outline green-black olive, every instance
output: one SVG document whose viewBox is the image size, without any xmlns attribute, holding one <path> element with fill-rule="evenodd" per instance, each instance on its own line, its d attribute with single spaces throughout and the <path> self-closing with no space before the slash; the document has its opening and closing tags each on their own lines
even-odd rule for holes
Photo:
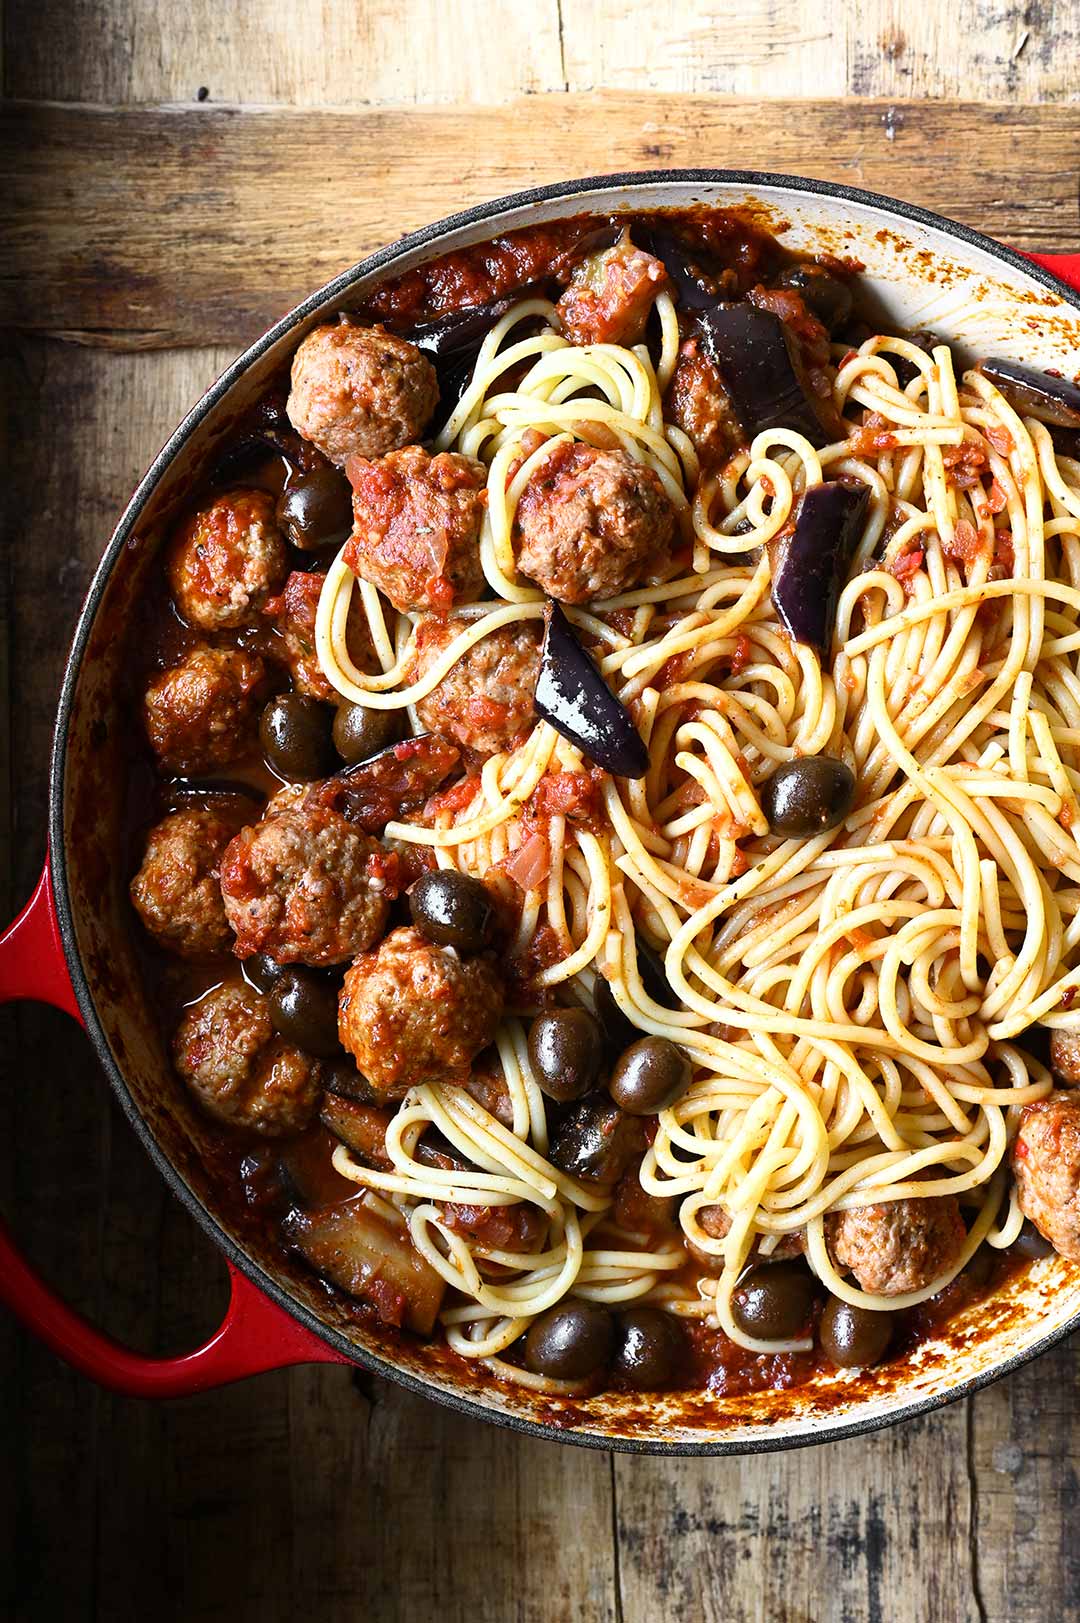
<svg viewBox="0 0 1080 1623">
<path fill-rule="evenodd" d="M 288 782 L 306 782 L 328 775 L 333 770 L 334 760 L 330 736 L 330 713 L 328 707 L 312 697 L 295 692 L 286 692 L 275 697 L 264 707 L 259 728 L 260 740 L 266 759 L 273 770 Z"/>
<path fill-rule="evenodd" d="M 533 1373 L 562 1380 L 581 1380 L 591 1375 L 607 1363 L 611 1355 L 615 1332 L 612 1314 L 600 1305 L 571 1298 L 556 1306 L 534 1321 L 525 1337 L 524 1354 L 526 1367 Z"/>
<path fill-rule="evenodd" d="M 539 1086 L 548 1097 L 558 1102 L 567 1102 L 581 1098 L 591 1089 L 598 1077 L 604 1056 L 603 1036 L 597 1020 L 583 1008 L 562 1008 L 542 1014 L 533 1021 L 528 1040 L 530 1060 Z"/>
<path fill-rule="evenodd" d="M 815 1280 L 804 1266 L 793 1263 L 761 1264 L 750 1269 L 738 1283 L 732 1297 L 732 1315 L 739 1328 L 747 1335 L 763 1340 L 789 1340 L 798 1337 L 806 1330 L 815 1294 Z"/>
<path fill-rule="evenodd" d="M 690 1063 L 684 1051 L 666 1038 L 647 1036 L 632 1044 L 618 1059 L 609 1080 L 608 1091 L 619 1106 L 629 1114 L 642 1116 L 655 1114 L 673 1104 L 689 1087 L 692 1075 Z"/>
<path fill-rule="evenodd" d="M 285 968 L 267 953 L 256 953 L 243 960 L 241 964 L 241 970 L 246 981 L 261 993 L 268 993 Z"/>
<path fill-rule="evenodd" d="M 854 775 L 845 763 L 830 756 L 819 755 L 798 758 L 781 765 L 764 784 L 761 793 L 761 805 L 772 832 L 785 837 L 809 837 L 833 828 L 843 821 L 853 805 L 856 785 Z"/>
<path fill-rule="evenodd" d="M 868 1367 L 880 1361 L 887 1349 L 892 1335 L 892 1319 L 889 1313 L 861 1309 L 830 1295 L 823 1310 L 819 1328 L 819 1340 L 822 1351 L 833 1365 L 840 1368 Z"/>
<path fill-rule="evenodd" d="M 327 465 L 307 470 L 295 470 L 289 474 L 277 504 L 276 514 L 278 523 L 289 541 L 299 549 L 308 551 L 342 543 L 350 533 L 353 520 L 350 488 L 347 481 L 337 469 Z"/>
<path fill-rule="evenodd" d="M 831 332 L 848 320 L 852 312 L 853 302 L 852 292 L 846 283 L 822 267 L 812 263 L 802 263 L 786 267 L 777 278 L 777 285 L 799 292 L 808 310 Z"/>
<path fill-rule="evenodd" d="M 454 870 L 439 870 L 424 874 L 409 891 L 409 903 L 413 923 L 420 932 L 435 944 L 452 947 L 466 954 L 478 953 L 489 943 L 494 924 L 494 911 L 491 896 L 482 882 Z"/>
<path fill-rule="evenodd" d="M 679 1322 L 672 1314 L 651 1307 L 631 1307 L 619 1316 L 616 1334 L 617 1338 L 613 1362 L 613 1373 L 637 1390 L 655 1390 L 672 1384 L 678 1374 L 686 1353 L 685 1337 Z"/>
<path fill-rule="evenodd" d="M 1016 1251 L 1025 1258 L 1036 1259 L 1052 1255 L 1054 1248 L 1029 1219 L 1025 1219 L 1014 1245 Z"/>
<path fill-rule="evenodd" d="M 400 728 L 399 714 L 394 711 L 379 710 L 348 702 L 338 705 L 332 728 L 332 739 L 335 750 L 345 763 L 353 765 L 369 758 L 397 740 Z"/>
<path fill-rule="evenodd" d="M 337 990 L 332 980 L 300 967 L 290 967 L 279 975 L 269 990 L 270 1017 L 275 1030 L 289 1042 L 315 1056 L 329 1059 L 339 1056 Z"/>
</svg>

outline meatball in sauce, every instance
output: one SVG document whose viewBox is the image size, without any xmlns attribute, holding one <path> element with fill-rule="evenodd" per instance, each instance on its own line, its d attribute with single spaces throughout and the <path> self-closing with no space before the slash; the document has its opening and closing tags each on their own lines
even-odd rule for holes
<svg viewBox="0 0 1080 1623">
<path fill-rule="evenodd" d="M 432 610 L 442 613 L 479 595 L 484 580 L 479 551 L 480 530 L 486 496 L 486 473 L 481 463 L 449 451 L 432 456 L 419 446 L 411 446 L 375 461 L 353 456 L 346 467 L 353 489 L 354 530 L 343 556 L 354 574 L 376 586 L 400 612 Z"/>
<path fill-rule="evenodd" d="M 417 712 L 424 729 L 449 737 L 478 756 L 485 757 L 507 749 L 535 720 L 534 694 L 540 663 L 540 636 L 536 621 L 499 628 L 473 644 L 427 696 L 417 702 Z M 431 616 L 418 622 L 413 660 L 408 674 L 410 680 L 420 679 L 464 628 L 464 623 Z"/>
<path fill-rule="evenodd" d="M 292 426 L 332 462 L 343 466 L 349 457 L 375 458 L 398 449 L 421 437 L 433 414 L 438 400 L 438 385 L 432 364 L 412 343 L 379 327 L 362 327 L 344 318 L 315 328 L 298 347 L 293 361 L 287 409 Z"/>
</svg>

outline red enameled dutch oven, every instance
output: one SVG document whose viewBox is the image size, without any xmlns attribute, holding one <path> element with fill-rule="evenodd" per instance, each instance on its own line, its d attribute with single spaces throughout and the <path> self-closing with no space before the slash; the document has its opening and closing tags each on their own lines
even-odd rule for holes
<svg viewBox="0 0 1080 1623">
<path fill-rule="evenodd" d="M 78 623 L 63 683 L 52 757 L 49 834 L 50 857 L 33 898 L 0 943 L 0 999 L 39 999 L 83 1022 L 123 1109 L 171 1188 L 226 1254 L 233 1292 L 223 1325 L 207 1343 L 179 1359 L 148 1359 L 115 1343 L 71 1310 L 23 1260 L 8 1230 L 0 1227 L 0 1294 L 34 1334 L 77 1369 L 103 1384 L 132 1395 L 168 1397 L 204 1390 L 262 1371 L 304 1362 L 354 1362 L 470 1414 L 533 1433 L 603 1447 L 658 1453 L 744 1453 L 830 1440 L 905 1419 L 970 1393 L 1041 1352 L 1080 1325 L 1080 1271 L 1051 1256 L 962 1316 L 900 1364 L 864 1374 L 835 1371 L 798 1390 L 726 1397 L 707 1392 L 657 1395 L 609 1394 L 561 1405 L 521 1389 L 498 1388 L 436 1347 L 361 1325 L 305 1268 L 261 1247 L 224 1208 L 203 1163 L 207 1129 L 176 1082 L 142 989 L 120 849 L 119 777 L 126 722 L 119 699 L 125 628 L 171 518 L 236 417 L 317 320 L 360 302 L 376 280 L 514 227 L 580 214 L 709 204 L 748 206 L 793 249 L 858 257 L 885 316 L 900 326 L 938 330 L 968 359 L 991 353 L 1080 374 L 1080 256 L 1024 256 L 926 211 L 848 188 L 769 174 L 703 170 L 602 177 L 531 191 L 476 208 L 414 234 L 349 270 L 288 315 L 223 374 L 173 435 L 139 485 L 102 559 Z"/>
</svg>

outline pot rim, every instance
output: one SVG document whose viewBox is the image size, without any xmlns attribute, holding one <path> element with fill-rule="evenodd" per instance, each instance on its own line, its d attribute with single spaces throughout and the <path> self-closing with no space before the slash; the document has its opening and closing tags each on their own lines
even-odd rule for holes
<svg viewBox="0 0 1080 1623">
<path fill-rule="evenodd" d="M 226 1258 L 275 1304 L 352 1363 L 464 1415 L 545 1440 L 632 1454 L 683 1457 L 741 1456 L 799 1448 L 863 1435 L 936 1411 L 978 1391 L 1045 1353 L 1080 1327 L 1080 1311 L 1029 1347 L 943 1392 L 901 1403 L 893 1410 L 836 1425 L 824 1418 L 817 1429 L 787 1435 L 781 1420 L 767 1437 L 666 1441 L 566 1428 L 525 1418 L 417 1376 L 390 1359 L 360 1347 L 305 1306 L 244 1251 L 203 1204 L 161 1148 L 133 1098 L 99 1020 L 77 942 L 68 879 L 64 824 L 67 740 L 82 661 L 105 589 L 142 513 L 177 454 L 243 374 L 287 334 L 358 281 L 457 230 L 496 218 L 511 210 L 606 189 L 658 188 L 667 185 L 734 185 L 816 195 L 880 210 L 894 219 L 927 226 L 1005 264 L 1080 310 L 1080 296 L 1045 268 L 980 232 L 924 208 L 851 186 L 766 171 L 686 168 L 613 173 L 529 188 L 463 210 L 410 233 L 344 270 L 283 316 L 223 371 L 168 438 L 137 485 L 97 566 L 81 610 L 65 666 L 53 738 L 50 768 L 48 835 L 57 918 L 71 980 L 89 1038 L 125 1116 L 170 1189 Z"/>
</svg>

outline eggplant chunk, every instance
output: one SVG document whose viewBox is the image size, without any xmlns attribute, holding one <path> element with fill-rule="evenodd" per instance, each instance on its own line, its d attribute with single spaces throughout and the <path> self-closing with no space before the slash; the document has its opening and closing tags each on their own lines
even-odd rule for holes
<svg viewBox="0 0 1080 1623">
<path fill-rule="evenodd" d="M 381 833 L 386 823 L 422 805 L 458 765 L 461 753 L 456 745 L 434 734 L 421 734 L 389 746 L 363 761 L 346 767 L 331 777 L 314 784 L 306 795 L 306 804 L 330 807 L 361 830 L 374 834 Z"/>
<path fill-rule="evenodd" d="M 614 1186 L 635 1158 L 644 1153 L 645 1135 L 641 1118 L 627 1115 L 604 1093 L 597 1092 L 586 1096 L 562 1121 L 555 1132 L 549 1153 L 552 1164 L 568 1174 L 585 1181 Z"/>
<path fill-rule="evenodd" d="M 838 596 L 864 525 L 870 492 L 866 485 L 831 481 L 809 488 L 801 498 L 793 534 L 776 548 L 773 557 L 772 600 L 782 623 L 793 638 L 826 653 L 832 641 Z"/>
<path fill-rule="evenodd" d="M 393 1117 L 393 1111 L 328 1093 L 324 1097 L 320 1117 L 324 1125 L 364 1164 L 385 1170 L 389 1169 L 392 1164 L 386 1150 L 386 1132 Z"/>
<path fill-rule="evenodd" d="M 565 614 L 557 603 L 549 601 L 545 608 L 546 630 L 534 699 L 536 711 L 595 764 L 614 775 L 635 779 L 644 776 L 649 764 L 648 750 L 625 707 L 612 693 L 591 658 L 578 641 Z"/>
<path fill-rule="evenodd" d="M 747 303 L 717 304 L 699 313 L 702 349 L 717 368 L 748 442 L 762 430 L 782 426 L 802 432 L 816 448 L 826 445 L 831 437 L 821 417 L 828 403 L 818 406 L 803 387 L 793 339 L 789 341 L 788 329 L 776 314 Z"/>
<path fill-rule="evenodd" d="M 408 1329 L 426 1337 L 432 1335 L 445 1291 L 445 1282 L 415 1250 L 404 1228 L 389 1224 L 360 1199 L 312 1213 L 292 1212 L 283 1226 L 288 1240 L 319 1274 L 354 1297 L 371 1303 L 383 1323 Z"/>
<path fill-rule="evenodd" d="M 1018 413 L 1036 418 L 1049 425 L 1067 428 L 1080 428 L 1080 385 L 1063 377 L 1052 375 L 1007 359 L 991 358 L 981 362 L 979 369 L 999 390 Z"/>
</svg>

